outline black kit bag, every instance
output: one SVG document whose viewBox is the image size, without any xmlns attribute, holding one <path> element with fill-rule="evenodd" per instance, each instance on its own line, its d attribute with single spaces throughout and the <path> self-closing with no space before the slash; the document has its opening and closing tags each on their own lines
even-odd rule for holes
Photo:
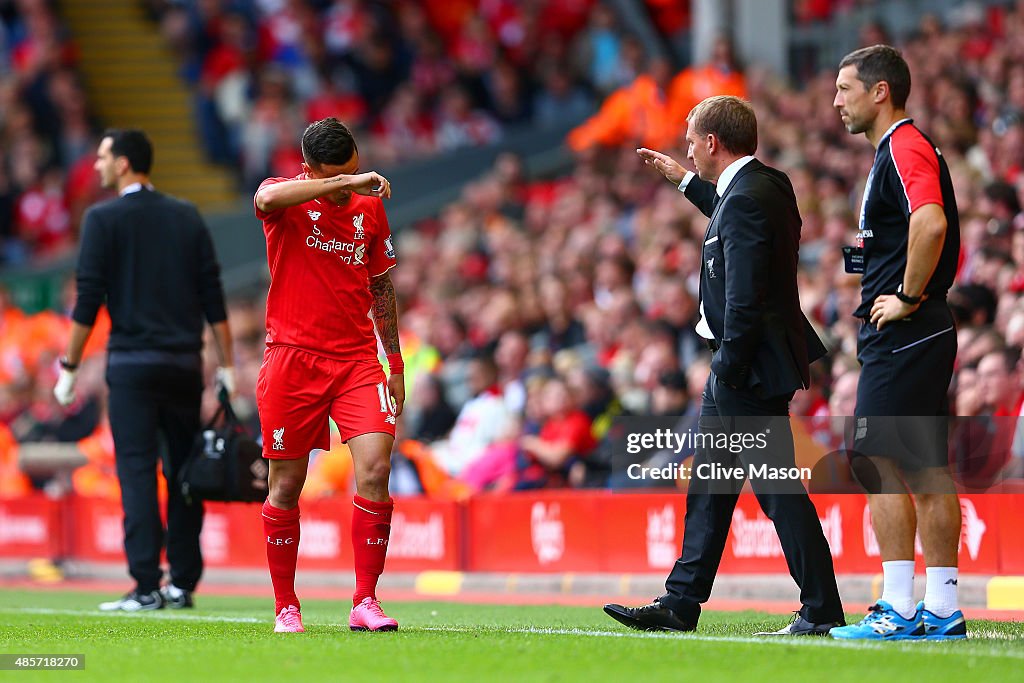
<svg viewBox="0 0 1024 683">
<path fill-rule="evenodd" d="M 179 473 L 178 482 L 185 500 L 196 499 L 218 501 L 261 502 L 267 498 L 269 465 L 262 455 L 262 448 L 249 434 L 232 409 L 226 391 L 219 392 L 219 408 L 197 437 L 189 457 Z"/>
</svg>

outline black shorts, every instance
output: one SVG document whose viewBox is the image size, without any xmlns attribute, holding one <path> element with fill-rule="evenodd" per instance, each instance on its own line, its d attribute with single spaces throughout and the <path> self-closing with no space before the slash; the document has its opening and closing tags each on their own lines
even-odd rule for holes
<svg viewBox="0 0 1024 683">
<path fill-rule="evenodd" d="M 906 471 L 946 465 L 948 461 L 947 437 L 949 408 L 948 392 L 957 351 L 957 337 L 952 315 L 944 299 L 926 302 L 908 318 L 885 325 L 880 332 L 870 321 L 862 323 L 858 336 L 858 359 L 862 367 L 857 393 L 853 442 L 854 454 L 891 457 Z"/>
</svg>

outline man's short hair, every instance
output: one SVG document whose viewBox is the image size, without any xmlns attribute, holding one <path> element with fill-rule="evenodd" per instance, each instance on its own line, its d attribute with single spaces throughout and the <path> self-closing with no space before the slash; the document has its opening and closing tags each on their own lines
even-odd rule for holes
<svg viewBox="0 0 1024 683">
<path fill-rule="evenodd" d="M 304 131 L 301 144 L 303 157 L 308 166 L 319 167 L 325 165 L 343 165 L 349 162 L 357 148 L 353 135 L 347 126 L 336 118 L 330 117 L 311 123 Z"/>
<path fill-rule="evenodd" d="M 884 81 L 889 85 L 890 95 L 894 107 L 898 109 L 905 108 L 911 87 L 911 77 L 909 67 L 898 49 L 886 45 L 876 45 L 859 49 L 846 55 L 839 64 L 840 69 L 851 65 L 857 68 L 858 78 L 864 85 L 865 89 L 871 88 L 878 83 Z"/>
<path fill-rule="evenodd" d="M 153 160 L 153 148 L 151 142 L 145 132 L 140 129 L 107 129 L 103 134 L 103 139 L 108 138 L 112 139 L 111 152 L 114 157 L 125 157 L 128 161 L 131 168 L 135 173 L 149 175 Z"/>
<path fill-rule="evenodd" d="M 714 134 L 725 149 L 735 154 L 750 155 L 755 154 L 758 143 L 756 115 L 750 103 L 742 98 L 731 96 L 713 96 L 702 101 L 690 111 L 687 120 L 700 135 Z"/>
</svg>

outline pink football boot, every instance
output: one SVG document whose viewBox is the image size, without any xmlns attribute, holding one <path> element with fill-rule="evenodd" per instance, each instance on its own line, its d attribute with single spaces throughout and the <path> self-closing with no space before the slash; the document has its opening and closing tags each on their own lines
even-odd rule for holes
<svg viewBox="0 0 1024 683">
<path fill-rule="evenodd" d="M 398 631 L 398 621 L 384 614 L 378 600 L 371 597 L 365 597 L 360 603 L 352 608 L 349 625 L 351 631 L 371 631 L 375 632 L 386 631 Z"/>
<path fill-rule="evenodd" d="M 278 633 L 303 633 L 304 629 L 301 618 L 301 615 L 298 607 L 292 605 L 281 609 L 280 613 L 276 616 L 274 632 Z"/>
</svg>

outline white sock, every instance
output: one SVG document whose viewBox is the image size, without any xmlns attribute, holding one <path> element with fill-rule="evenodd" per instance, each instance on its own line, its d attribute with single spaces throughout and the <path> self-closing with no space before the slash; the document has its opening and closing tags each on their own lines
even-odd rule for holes
<svg viewBox="0 0 1024 683">
<path fill-rule="evenodd" d="M 958 609 L 958 567 L 927 567 L 926 572 L 926 589 L 924 601 L 926 609 L 941 618 L 947 618 Z"/>
<path fill-rule="evenodd" d="M 913 584 L 915 563 L 911 560 L 904 561 L 883 561 L 883 590 L 881 599 L 892 605 L 893 609 L 905 618 L 910 619 L 916 612 L 916 606 L 913 596 Z"/>
</svg>

